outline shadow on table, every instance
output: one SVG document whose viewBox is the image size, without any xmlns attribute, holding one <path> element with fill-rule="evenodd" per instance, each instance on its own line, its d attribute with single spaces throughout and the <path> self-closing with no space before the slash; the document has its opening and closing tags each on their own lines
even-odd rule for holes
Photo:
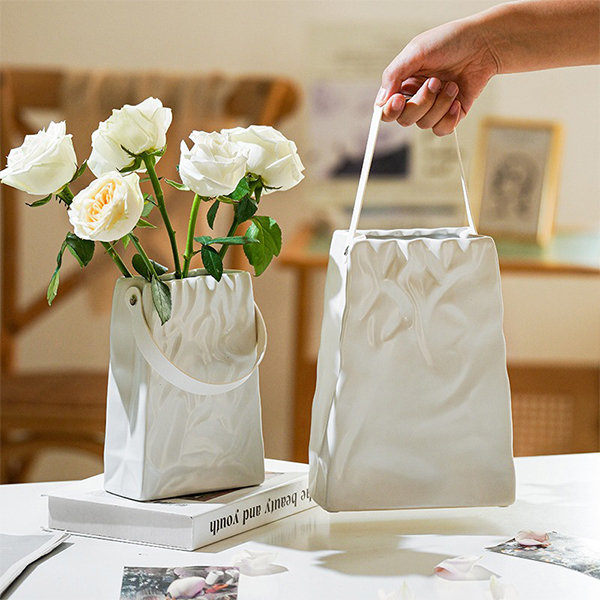
<svg viewBox="0 0 600 600">
<path fill-rule="evenodd" d="M 418 575 L 431 576 L 434 572 L 435 566 L 442 561 L 452 557 L 446 554 L 432 553 L 400 548 L 393 546 L 388 547 L 377 544 L 377 546 L 366 547 L 339 552 L 322 557 L 316 561 L 315 565 L 341 573 L 353 575 L 388 576 Z"/>
<path fill-rule="evenodd" d="M 439 511 L 428 511 L 417 519 L 413 514 L 407 513 L 407 518 L 391 518 L 385 513 L 341 513 L 331 516 L 331 520 L 324 519 L 322 509 L 316 508 L 245 533 L 212 545 L 209 552 L 222 552 L 248 541 L 280 548 L 313 552 L 330 552 L 315 558 L 316 564 L 325 568 L 348 574 L 398 575 L 413 574 L 431 575 L 436 564 L 450 556 L 445 554 L 422 552 L 402 547 L 402 537 L 408 535 L 424 535 L 428 534 L 447 535 L 480 535 L 484 532 L 489 535 L 503 535 L 499 526 L 490 520 L 481 518 L 470 509 L 466 515 L 442 518 Z"/>
</svg>

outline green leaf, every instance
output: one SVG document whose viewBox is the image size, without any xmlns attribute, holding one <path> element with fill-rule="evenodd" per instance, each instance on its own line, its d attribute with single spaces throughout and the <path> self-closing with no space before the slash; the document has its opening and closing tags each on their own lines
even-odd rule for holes
<svg viewBox="0 0 600 600">
<path fill-rule="evenodd" d="M 199 237 L 194 237 L 194 240 L 202 245 L 207 244 L 211 241 L 211 237 L 209 236 L 197 236 Z"/>
<path fill-rule="evenodd" d="M 64 252 L 67 247 L 67 240 L 65 239 L 62 244 L 57 256 L 56 262 L 57 266 L 51 278 L 49 285 L 47 289 L 47 301 L 50 306 L 57 294 L 59 285 L 59 271 L 62 264 L 62 260 Z"/>
<path fill-rule="evenodd" d="M 165 154 L 167 147 L 167 145 L 163 146 L 165 147 L 156 150 L 150 151 L 146 153 L 147 155 L 155 157 L 161 157 Z"/>
<path fill-rule="evenodd" d="M 261 185 L 257 185 L 254 191 L 255 195 L 255 199 L 257 204 L 260 202 L 261 194 L 262 194 L 263 186 Z"/>
<path fill-rule="evenodd" d="M 273 218 L 265 216 L 253 217 L 251 224 L 246 233 L 246 237 L 252 238 L 258 241 L 259 243 L 248 244 L 244 245 L 244 252 L 250 263 L 254 267 L 256 276 L 261 275 L 269 265 L 273 257 L 278 255 L 281 249 L 281 231 L 277 223 Z"/>
<path fill-rule="evenodd" d="M 142 257 L 138 252 L 132 258 L 132 264 L 137 273 L 138 273 L 150 282 L 154 274 Z M 151 264 L 156 272 L 156 274 L 160 276 L 168 271 L 167 267 L 149 258 Z"/>
<path fill-rule="evenodd" d="M 37 207 L 42 206 L 48 203 L 52 198 L 52 194 L 49 195 L 39 200 L 35 201 L 31 203 L 26 203 L 27 206 L 32 207 Z"/>
<path fill-rule="evenodd" d="M 121 238 L 121 241 L 123 245 L 123 247 L 125 250 L 128 246 L 131 240 L 129 236 L 129 233 Z"/>
<path fill-rule="evenodd" d="M 223 262 L 218 252 L 212 247 L 207 245 L 203 245 L 201 251 L 201 256 L 204 266 L 209 274 L 214 277 L 219 282 L 223 273 Z"/>
<path fill-rule="evenodd" d="M 237 202 L 227 196 L 220 195 L 216 197 L 216 199 L 217 201 L 228 204 L 234 204 Z"/>
<path fill-rule="evenodd" d="M 251 218 L 255 214 L 258 209 L 258 206 L 255 201 L 248 196 L 245 196 L 235 207 L 235 217 L 238 225 Z"/>
<path fill-rule="evenodd" d="M 78 178 L 82 176 L 86 169 L 87 165 L 87 160 L 82 163 L 82 164 L 76 171 L 73 176 L 69 183 L 71 183 L 78 179 Z"/>
<path fill-rule="evenodd" d="M 211 229 L 213 229 L 214 223 L 217 213 L 220 204 L 218 200 L 215 200 L 215 201 L 211 206 L 207 213 L 207 221 L 210 228 Z"/>
<path fill-rule="evenodd" d="M 140 156 L 133 153 L 126 148 L 122 145 L 121 144 L 120 148 L 130 156 L 136 158 L 141 158 Z"/>
<path fill-rule="evenodd" d="M 235 190 L 227 195 L 234 200 L 240 200 L 251 193 L 251 190 L 246 177 L 245 177 L 240 180 Z"/>
<path fill-rule="evenodd" d="M 182 183 L 179 183 L 169 179 L 165 178 L 164 181 L 175 189 L 183 191 L 190 191 L 190 188 L 186 185 Z"/>
<path fill-rule="evenodd" d="M 51 305 L 53 301 L 57 294 L 59 285 L 59 267 L 57 267 L 52 276 L 49 284 L 47 290 L 47 299 L 48 305 Z"/>
<path fill-rule="evenodd" d="M 136 227 L 145 228 L 157 228 L 155 225 L 141 218 L 137 221 Z"/>
<path fill-rule="evenodd" d="M 169 286 L 155 276 L 153 275 L 151 279 L 151 293 L 154 306 L 159 316 L 162 325 L 168 321 L 171 317 L 172 304 L 171 301 L 171 295 Z"/>
<path fill-rule="evenodd" d="M 65 242 L 69 250 L 79 263 L 81 267 L 85 267 L 93 258 L 95 246 L 95 242 L 91 240 L 85 240 L 80 238 L 73 233 L 69 232 L 66 237 Z"/>
<path fill-rule="evenodd" d="M 150 261 L 158 275 L 162 275 L 168 271 L 168 267 L 165 266 L 151 259 L 150 260 Z"/>
<path fill-rule="evenodd" d="M 151 212 L 156 205 L 151 199 L 152 197 L 148 195 L 145 198 L 144 206 L 142 212 L 141 217 L 148 217 Z"/>
<path fill-rule="evenodd" d="M 131 164 L 119 170 L 120 174 L 125 174 L 136 171 L 140 169 L 142 164 L 142 158 L 138 156 L 137 156 Z"/>
<path fill-rule="evenodd" d="M 136 253 L 132 258 L 132 265 L 136 272 L 146 279 L 146 280 L 151 281 L 153 274 L 140 254 Z"/>
<path fill-rule="evenodd" d="M 217 243 L 231 245 L 243 245 L 249 243 L 259 243 L 259 240 L 245 236 L 231 236 L 229 237 L 214 238 L 210 242 L 211 245 Z"/>
</svg>

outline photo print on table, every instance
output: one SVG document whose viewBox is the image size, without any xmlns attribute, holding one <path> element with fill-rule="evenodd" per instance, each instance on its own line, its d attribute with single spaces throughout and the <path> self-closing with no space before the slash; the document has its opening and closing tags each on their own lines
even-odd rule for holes
<svg viewBox="0 0 600 600">
<path fill-rule="evenodd" d="M 486 549 L 488 550 L 508 555 L 562 566 L 582 573 L 600 579 L 600 543 L 593 540 L 562 535 L 552 531 L 548 535 L 548 547 L 536 546 L 523 546 L 514 539 Z"/>
<path fill-rule="evenodd" d="M 201 598 L 205 600 L 237 600 L 238 596 L 239 570 L 235 567 L 229 566 L 192 566 L 164 568 L 160 567 L 137 567 L 125 566 L 123 574 L 120 600 L 163 600 L 181 598 Z"/>
</svg>

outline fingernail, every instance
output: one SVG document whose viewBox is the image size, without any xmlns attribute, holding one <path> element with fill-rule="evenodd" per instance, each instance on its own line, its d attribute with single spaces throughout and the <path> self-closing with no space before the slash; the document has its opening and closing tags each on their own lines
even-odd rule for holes
<svg viewBox="0 0 600 600">
<path fill-rule="evenodd" d="M 428 84 L 427 84 L 430 91 L 434 93 L 438 93 L 440 90 L 442 85 L 440 80 L 436 78 L 432 78 L 428 80 Z"/>
<path fill-rule="evenodd" d="M 448 82 L 445 87 L 445 93 L 449 96 L 453 97 L 454 96 L 458 93 L 458 85 L 454 82 Z"/>
<path fill-rule="evenodd" d="M 383 102 L 387 94 L 387 90 L 386 89 L 382 87 L 379 91 L 376 99 L 376 103 L 379 105 L 383 104 Z"/>
<path fill-rule="evenodd" d="M 392 102 L 392 109 L 395 111 L 400 111 L 404 108 L 405 100 L 403 96 L 399 94 L 398 94 L 393 97 Z"/>
<path fill-rule="evenodd" d="M 457 115 L 460 108 L 460 103 L 458 100 L 454 100 L 449 110 L 449 114 L 453 116 Z"/>
</svg>

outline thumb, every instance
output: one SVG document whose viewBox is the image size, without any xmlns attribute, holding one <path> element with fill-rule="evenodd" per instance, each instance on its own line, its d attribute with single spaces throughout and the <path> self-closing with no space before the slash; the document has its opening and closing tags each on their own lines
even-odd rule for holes
<svg viewBox="0 0 600 600">
<path fill-rule="evenodd" d="M 383 72 L 382 77 L 382 83 L 377 98 L 376 103 L 382 107 L 392 95 L 399 92 L 403 81 L 416 74 L 422 67 L 422 60 L 419 52 L 410 43 L 396 56 Z"/>
</svg>

